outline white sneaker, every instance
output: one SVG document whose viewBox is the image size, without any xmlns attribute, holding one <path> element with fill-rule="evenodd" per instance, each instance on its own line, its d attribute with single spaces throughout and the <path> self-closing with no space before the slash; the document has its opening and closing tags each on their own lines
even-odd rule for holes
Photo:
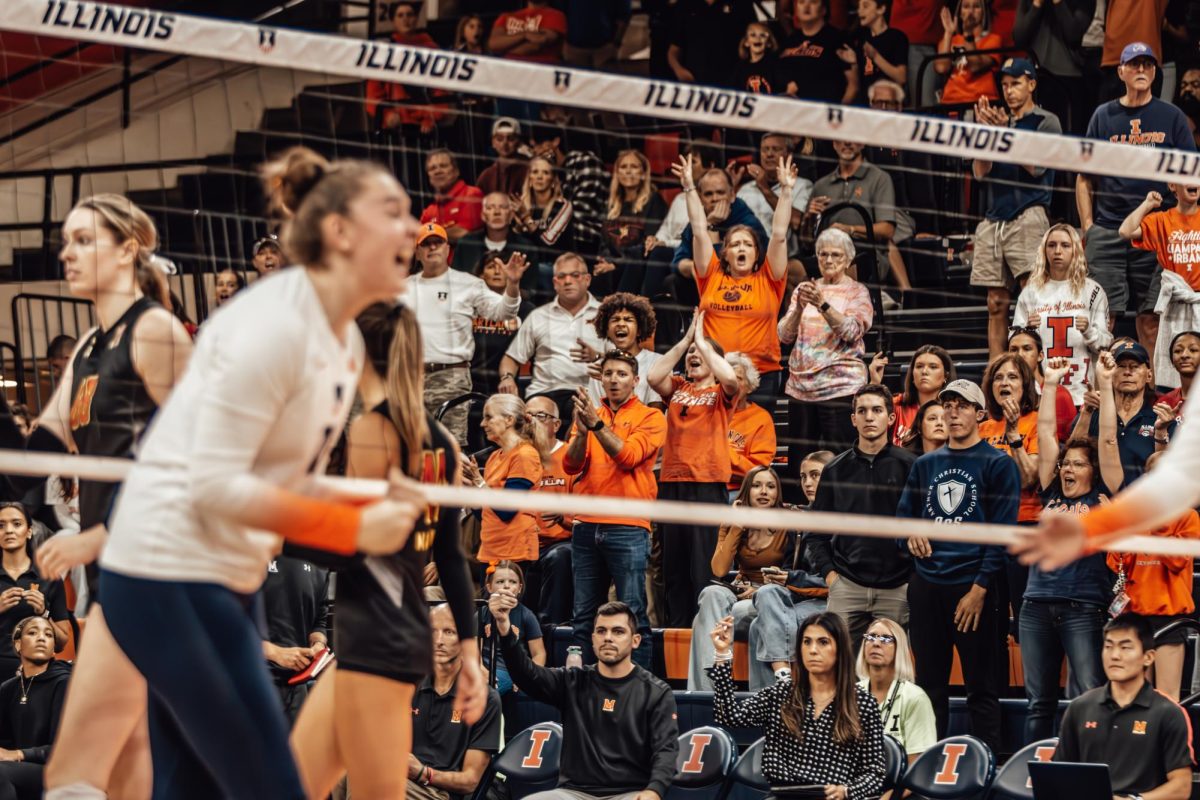
<svg viewBox="0 0 1200 800">
<path fill-rule="evenodd" d="M 886 292 L 881 292 L 881 302 L 883 310 L 888 311 L 892 311 L 899 310 L 901 307 L 898 301 L 897 301 L 890 295 Z"/>
</svg>

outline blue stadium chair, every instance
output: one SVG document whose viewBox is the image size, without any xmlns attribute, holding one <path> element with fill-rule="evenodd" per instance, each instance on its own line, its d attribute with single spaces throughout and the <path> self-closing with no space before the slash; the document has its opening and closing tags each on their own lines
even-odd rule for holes
<svg viewBox="0 0 1200 800">
<path fill-rule="evenodd" d="M 563 733 L 561 724 L 554 722 L 543 722 L 525 729 L 508 741 L 503 749 L 493 760 L 474 794 L 474 800 L 483 800 L 497 774 L 503 775 L 511 800 L 517 800 L 533 793 L 555 788 L 558 782 Z"/>
<path fill-rule="evenodd" d="M 899 786 L 907 769 L 907 754 L 902 744 L 890 735 L 884 734 L 883 739 L 885 762 L 885 777 L 882 791 L 887 792 Z"/>
<path fill-rule="evenodd" d="M 1050 738 L 1031 743 L 1014 754 L 997 774 L 991 788 L 990 800 L 1032 800 L 1033 791 L 1029 775 L 1029 763 L 1033 761 L 1050 761 L 1058 743 L 1058 738 Z"/>
<path fill-rule="evenodd" d="M 989 747 L 976 737 L 963 735 L 944 739 L 923 753 L 906 771 L 901 782 L 901 786 L 928 800 L 965 800 L 980 794 L 988 787 L 995 772 L 995 758 Z"/>
<path fill-rule="evenodd" d="M 755 742 L 742 754 L 729 778 L 725 800 L 759 800 L 766 797 L 770 790 L 770 786 L 762 773 L 762 754 L 765 744 L 765 738 L 760 738 Z"/>
<path fill-rule="evenodd" d="M 690 730 L 679 737 L 679 749 L 674 780 L 667 793 L 668 800 L 714 800 L 722 795 L 726 780 L 732 771 L 738 759 L 736 742 L 728 732 L 719 727 L 705 726 Z"/>
</svg>

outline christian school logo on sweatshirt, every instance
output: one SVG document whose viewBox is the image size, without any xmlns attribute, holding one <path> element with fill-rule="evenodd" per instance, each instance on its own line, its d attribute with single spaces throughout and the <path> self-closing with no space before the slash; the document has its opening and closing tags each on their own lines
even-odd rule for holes
<svg viewBox="0 0 1200 800">
<path fill-rule="evenodd" d="M 979 503 L 979 490 L 973 474 L 965 470 L 957 468 L 950 468 L 939 473 L 935 476 L 927 493 L 925 504 L 925 517 L 938 522 L 957 523 L 972 515 Z"/>
</svg>

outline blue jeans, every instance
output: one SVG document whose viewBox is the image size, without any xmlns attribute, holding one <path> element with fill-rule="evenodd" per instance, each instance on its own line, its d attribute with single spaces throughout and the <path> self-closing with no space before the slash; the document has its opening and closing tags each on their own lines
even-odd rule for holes
<svg viewBox="0 0 1200 800">
<path fill-rule="evenodd" d="M 1060 671 L 1064 653 L 1069 661 L 1067 698 L 1071 699 L 1106 682 L 1101 657 L 1103 642 L 1103 627 L 1107 619 L 1106 611 L 1102 607 L 1086 603 L 1027 600 L 1023 601 L 1020 619 L 1020 639 L 1025 688 L 1029 703 L 1025 726 L 1025 740 L 1027 744 L 1054 735 Z"/>
<path fill-rule="evenodd" d="M 572 532 L 572 553 L 574 577 L 574 604 L 572 625 L 576 642 L 583 647 L 585 658 L 592 660 L 591 636 L 597 609 L 607 601 L 610 581 L 615 587 L 618 599 L 629 605 L 637 621 L 637 630 L 643 638 L 632 659 L 647 670 L 651 669 L 652 642 L 646 602 L 645 577 L 649 551 L 649 535 L 646 529 L 639 527 L 575 522 Z"/>
<path fill-rule="evenodd" d="M 792 663 L 797 661 L 797 643 L 800 623 L 813 614 L 825 611 L 827 601 L 823 598 L 809 598 L 798 595 L 781 586 L 767 585 L 760 588 L 755 594 L 753 600 L 757 615 L 750 625 L 749 632 L 750 656 L 749 687 L 751 691 L 757 691 L 772 684 L 774 679 L 771 663 L 780 661 Z"/>
</svg>

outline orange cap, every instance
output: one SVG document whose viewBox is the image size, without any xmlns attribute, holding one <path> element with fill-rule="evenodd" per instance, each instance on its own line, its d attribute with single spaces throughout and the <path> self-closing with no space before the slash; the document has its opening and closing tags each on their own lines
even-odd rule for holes
<svg viewBox="0 0 1200 800">
<path fill-rule="evenodd" d="M 427 223 L 420 226 L 420 231 L 417 237 L 416 244 L 419 245 L 426 239 L 435 235 L 448 242 L 448 236 L 444 227 L 436 223 Z"/>
</svg>

